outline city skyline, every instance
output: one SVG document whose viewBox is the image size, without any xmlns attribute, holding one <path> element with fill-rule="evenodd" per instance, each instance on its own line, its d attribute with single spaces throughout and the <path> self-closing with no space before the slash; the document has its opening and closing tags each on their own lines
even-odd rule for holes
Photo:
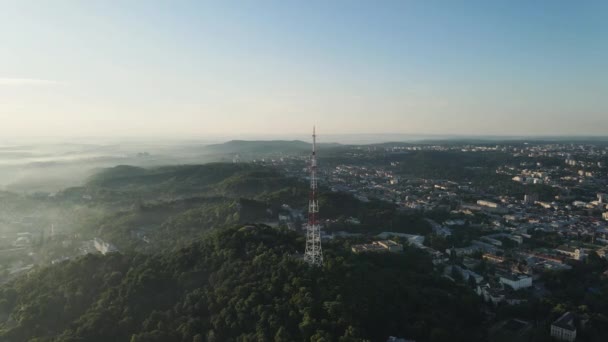
<svg viewBox="0 0 608 342">
<path fill-rule="evenodd" d="M 599 0 L 577 3 L 548 1 L 534 2 L 400 2 L 388 1 L 377 4 L 343 1 L 306 3 L 269 1 L 265 2 L 95 2 L 61 1 L 51 2 L 0 2 L 0 103 L 1 135 L 7 137 L 45 136 L 158 137 L 219 137 L 305 136 L 314 122 L 326 136 L 357 134 L 488 136 L 605 136 L 608 131 L 608 101 L 603 94 L 608 87 L 608 47 L 604 42 L 608 31 L 608 4 Z"/>
</svg>

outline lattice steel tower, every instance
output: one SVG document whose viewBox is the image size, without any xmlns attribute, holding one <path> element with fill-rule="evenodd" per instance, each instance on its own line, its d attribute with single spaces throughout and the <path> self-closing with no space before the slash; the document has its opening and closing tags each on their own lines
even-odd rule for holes
<svg viewBox="0 0 608 342">
<path fill-rule="evenodd" d="M 319 209 L 317 197 L 317 171 L 316 148 L 316 136 L 315 129 L 313 126 L 313 137 L 312 151 L 310 163 L 310 191 L 308 215 L 308 223 L 306 229 L 306 247 L 304 259 L 307 263 L 313 266 L 322 266 L 323 262 L 320 231 L 320 226 L 318 223 L 318 213 Z"/>
</svg>

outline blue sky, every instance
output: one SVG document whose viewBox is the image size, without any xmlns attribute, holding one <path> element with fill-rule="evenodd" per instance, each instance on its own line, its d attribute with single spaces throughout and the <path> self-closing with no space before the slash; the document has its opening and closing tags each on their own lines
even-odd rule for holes
<svg viewBox="0 0 608 342">
<path fill-rule="evenodd" d="M 309 131 L 314 122 L 325 133 L 391 133 L 513 135 L 607 135 L 608 122 L 608 1 L 593 1 L 191 1 L 56 1 L 0 1 L 0 135 L 131 136 L 181 136 L 299 134 Z"/>
</svg>

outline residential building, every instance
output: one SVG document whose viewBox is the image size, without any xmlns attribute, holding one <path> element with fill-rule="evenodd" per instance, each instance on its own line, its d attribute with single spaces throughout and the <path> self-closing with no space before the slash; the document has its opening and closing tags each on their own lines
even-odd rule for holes
<svg viewBox="0 0 608 342">
<path fill-rule="evenodd" d="M 487 253 L 484 253 L 483 255 L 483 259 L 494 263 L 501 263 L 505 261 L 505 258 L 503 257 Z"/>
<path fill-rule="evenodd" d="M 476 246 L 469 246 L 467 247 L 466 247 L 446 249 L 445 253 L 449 255 L 453 254 L 457 256 L 471 255 L 477 251 L 481 249 L 480 248 Z"/>
<path fill-rule="evenodd" d="M 551 325 L 551 336 L 561 341 L 566 341 L 571 342 L 575 341 L 577 332 L 574 322 L 574 315 L 570 312 L 566 312 Z"/>
<path fill-rule="evenodd" d="M 483 298 L 485 302 L 490 302 L 497 305 L 505 300 L 504 290 L 500 288 L 492 288 L 490 284 L 487 283 L 483 285 L 478 285 L 476 290 L 477 294 Z"/>
<path fill-rule="evenodd" d="M 584 259 L 585 255 L 583 250 L 579 248 L 575 248 L 567 246 L 561 245 L 563 246 L 560 246 L 555 249 L 558 253 L 566 255 L 571 258 L 576 260 L 580 260 Z"/>
<path fill-rule="evenodd" d="M 115 246 L 98 238 L 94 238 L 94 246 L 97 251 L 104 255 L 110 253 L 117 252 L 118 250 Z"/>
<path fill-rule="evenodd" d="M 518 290 L 523 288 L 532 287 L 532 277 L 526 275 L 520 274 L 507 273 L 499 277 L 499 282 L 502 284 L 507 285 L 514 289 L 514 290 Z"/>
<path fill-rule="evenodd" d="M 378 244 L 383 247 L 390 252 L 401 252 L 403 251 L 403 247 L 402 245 L 391 240 L 385 240 L 381 241 L 377 241 Z"/>
<path fill-rule="evenodd" d="M 492 208 L 498 208 L 499 206 L 497 203 L 485 200 L 478 200 L 477 203 L 478 205 L 487 207 Z"/>
<path fill-rule="evenodd" d="M 524 195 L 524 204 L 533 204 L 540 199 L 537 193 L 532 193 L 534 194 L 528 194 Z"/>
<path fill-rule="evenodd" d="M 353 253 L 376 252 L 400 252 L 404 250 L 402 245 L 391 240 L 384 240 L 382 241 L 375 241 L 369 244 L 365 244 L 353 245 L 351 249 Z"/>
</svg>

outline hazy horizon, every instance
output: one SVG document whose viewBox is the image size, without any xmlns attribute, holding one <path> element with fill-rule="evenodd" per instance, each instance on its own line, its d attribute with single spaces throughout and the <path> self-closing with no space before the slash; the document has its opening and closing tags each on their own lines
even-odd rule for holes
<svg viewBox="0 0 608 342">
<path fill-rule="evenodd" d="M 3 136 L 0 140 L 0 147 L 7 146 L 47 144 L 67 145 L 71 144 L 78 145 L 114 145 L 143 143 L 161 146 L 168 144 L 219 144 L 234 140 L 251 141 L 303 141 L 307 142 L 311 140 L 311 132 L 307 134 L 303 133 L 291 134 L 252 134 L 216 135 L 210 134 L 197 136 L 89 136 Z M 326 143 L 357 144 L 400 142 L 423 143 L 429 140 L 449 141 L 468 140 L 506 141 L 511 140 L 589 140 L 608 141 L 608 134 L 600 135 L 561 135 L 553 134 L 521 135 L 456 134 L 392 133 L 327 133 L 317 130 L 317 140 Z"/>
<path fill-rule="evenodd" d="M 455 342 L 575 340 L 581 342 L 608 341 L 608 7 L 608 0 L 567 1 L 561 0 L 306 0 L 0 0 L 0 342 L 39 341 L 217 342 L 221 341 L 330 342 L 410 341 Z"/>
<path fill-rule="evenodd" d="M 594 136 L 608 133 L 608 101 L 604 94 L 608 86 L 608 45 L 604 43 L 608 30 L 608 3 L 601 1 L 571 2 L 539 1 L 483 2 L 386 1 L 379 4 L 345 1 L 300 3 L 288 1 L 246 2 L 79 1 L 3 2 L 0 13 L 0 134 L 4 137 L 47 136 L 153 137 L 220 137 L 259 136 L 279 132 L 286 135 L 307 136 L 312 124 L 317 124 L 322 134 L 395 134 L 511 136 Z"/>
</svg>

